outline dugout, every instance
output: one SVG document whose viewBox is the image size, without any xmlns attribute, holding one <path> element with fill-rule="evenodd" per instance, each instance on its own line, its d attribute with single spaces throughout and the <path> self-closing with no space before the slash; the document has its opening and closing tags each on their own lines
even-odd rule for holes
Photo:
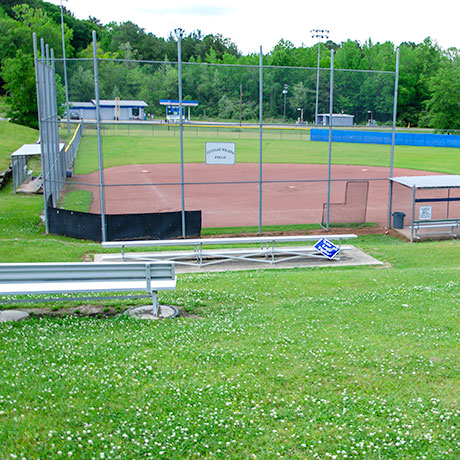
<svg viewBox="0 0 460 460">
<path fill-rule="evenodd" d="M 432 175 L 428 176 L 407 176 L 390 178 L 390 211 L 393 215 L 400 212 L 404 213 L 406 221 L 401 233 L 412 241 L 426 237 L 439 236 L 441 235 L 455 237 L 460 233 L 460 175 Z"/>
</svg>

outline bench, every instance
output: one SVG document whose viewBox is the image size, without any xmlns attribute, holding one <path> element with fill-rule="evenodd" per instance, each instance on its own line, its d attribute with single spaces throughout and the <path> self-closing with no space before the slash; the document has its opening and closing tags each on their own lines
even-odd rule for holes
<svg viewBox="0 0 460 460">
<path fill-rule="evenodd" d="M 144 291 L 152 298 L 153 308 L 153 315 L 158 316 L 159 308 L 157 290 L 174 290 L 176 286 L 176 280 L 174 263 L 168 262 L 121 263 L 14 263 L 0 264 L 0 295 L 45 294 L 60 294 L 71 293 Z M 53 300 L 79 300 L 62 297 Z"/>
<path fill-rule="evenodd" d="M 340 254 L 342 249 L 350 249 L 342 246 L 342 240 L 357 238 L 356 234 L 343 234 L 339 235 L 304 235 L 245 237 L 161 240 L 114 241 L 101 243 L 104 249 L 121 248 L 121 254 L 102 254 L 102 261 L 155 260 L 170 260 L 178 264 L 200 267 L 235 260 L 274 264 L 289 261 L 300 258 L 309 257 L 327 259 L 329 258 L 320 252 L 312 245 L 297 247 L 279 247 L 280 243 L 314 243 L 323 238 L 337 243 L 338 251 L 332 260 L 340 260 Z M 158 248 L 174 248 L 193 245 L 193 251 L 164 251 L 158 250 L 147 253 L 126 253 L 126 249 L 143 247 Z M 241 245 L 254 246 L 242 248 L 234 248 Z M 217 246 L 217 248 L 203 249 L 210 246 Z"/>
<path fill-rule="evenodd" d="M 454 229 L 459 227 L 459 219 L 444 219 L 442 220 L 418 220 L 413 222 L 412 229 L 416 231 L 414 237 L 419 239 L 422 237 L 418 230 L 428 230 L 422 233 L 426 235 L 439 234 L 448 234 L 453 237 L 457 237 L 454 233 Z"/>
</svg>

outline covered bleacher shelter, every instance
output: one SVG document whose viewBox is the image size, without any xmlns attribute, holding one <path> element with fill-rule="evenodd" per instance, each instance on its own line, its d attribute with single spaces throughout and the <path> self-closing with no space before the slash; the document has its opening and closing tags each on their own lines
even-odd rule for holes
<svg viewBox="0 0 460 460">
<path fill-rule="evenodd" d="M 41 189 L 43 181 L 41 167 L 41 146 L 38 142 L 34 144 L 25 144 L 11 154 L 11 160 L 13 180 L 14 193 L 38 193 Z M 34 172 L 30 167 L 30 162 L 34 159 L 36 160 L 34 166 L 37 170 Z M 59 150 L 63 149 L 65 143 L 59 143 Z"/>
<path fill-rule="evenodd" d="M 166 114 L 165 119 L 167 122 L 176 123 L 180 121 L 179 114 L 179 105 L 180 105 L 178 100 L 160 100 L 160 105 L 166 106 Z M 189 108 L 188 109 L 188 113 L 187 120 L 190 121 L 190 108 L 199 106 L 197 101 L 182 100 L 182 119 L 185 120 L 185 107 Z"/>
<path fill-rule="evenodd" d="M 390 211 L 393 217 L 393 227 L 411 241 L 442 236 L 457 237 L 460 232 L 460 175 L 428 175 L 426 176 L 407 176 L 390 178 Z M 407 219 L 404 225 L 404 218 Z"/>
</svg>

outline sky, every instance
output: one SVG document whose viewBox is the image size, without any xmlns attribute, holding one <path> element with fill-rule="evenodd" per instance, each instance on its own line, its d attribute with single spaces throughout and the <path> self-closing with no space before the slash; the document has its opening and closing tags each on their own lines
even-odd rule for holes
<svg viewBox="0 0 460 460">
<path fill-rule="evenodd" d="M 363 43 L 370 39 L 373 43 L 390 41 L 397 46 L 404 41 L 419 43 L 429 36 L 443 49 L 453 47 L 460 48 L 460 29 L 458 25 L 460 9 L 460 0 L 388 0 L 384 1 L 363 0 L 286 0 L 282 1 L 264 0 L 200 0 L 196 1 L 184 0 L 165 1 L 153 0 L 62 0 L 63 4 L 79 19 L 86 19 L 90 16 L 98 18 L 102 23 L 130 21 L 159 37 L 167 38 L 175 28 L 182 28 L 186 34 L 199 30 L 204 34 L 220 34 L 234 42 L 243 54 L 258 53 L 261 45 L 264 53 L 270 52 L 280 39 L 288 40 L 296 46 L 311 46 L 318 42 L 310 31 L 315 29 L 329 30 L 328 38 L 337 43 L 350 39 Z M 59 5 L 61 0 L 50 0 Z"/>
</svg>

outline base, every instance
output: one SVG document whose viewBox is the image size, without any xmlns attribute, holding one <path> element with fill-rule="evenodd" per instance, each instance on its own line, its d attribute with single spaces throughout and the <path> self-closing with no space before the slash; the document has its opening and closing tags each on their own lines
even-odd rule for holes
<svg viewBox="0 0 460 460">
<path fill-rule="evenodd" d="M 169 318 L 176 317 L 179 313 L 176 307 L 171 306 L 167 305 L 159 305 L 159 316 L 153 316 L 153 310 L 152 305 L 145 305 L 147 306 L 132 307 L 124 313 L 139 319 L 146 319 L 153 320 Z"/>
</svg>

